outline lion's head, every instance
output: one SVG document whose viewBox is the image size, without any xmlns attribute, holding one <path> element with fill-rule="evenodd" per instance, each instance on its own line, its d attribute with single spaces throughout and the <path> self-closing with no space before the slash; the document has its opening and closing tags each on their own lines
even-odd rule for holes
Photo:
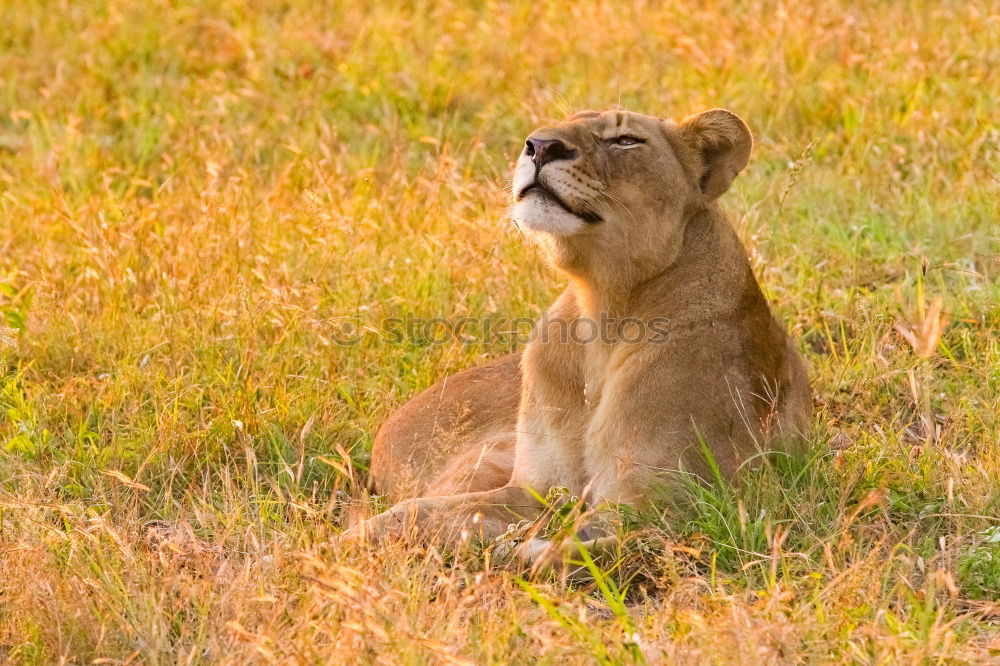
<svg viewBox="0 0 1000 666">
<path fill-rule="evenodd" d="M 556 125 L 540 128 L 529 135 L 514 171 L 512 216 L 517 225 L 541 245 L 556 266 L 579 276 L 616 275 L 629 280 L 640 280 L 670 265 L 680 252 L 686 221 L 725 192 L 748 161 L 752 142 L 748 128 L 736 114 L 717 108 L 691 116 L 679 123 L 627 111 L 581 112 Z"/>
</svg>

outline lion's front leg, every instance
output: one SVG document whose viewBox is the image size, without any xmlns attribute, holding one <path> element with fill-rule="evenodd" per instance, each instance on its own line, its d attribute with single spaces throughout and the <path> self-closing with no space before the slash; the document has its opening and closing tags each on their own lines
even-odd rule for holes
<svg viewBox="0 0 1000 666">
<path fill-rule="evenodd" d="M 350 532 L 355 535 L 378 542 L 394 539 L 412 537 L 439 543 L 455 543 L 473 534 L 487 541 L 503 534 L 510 524 L 523 520 L 533 520 L 540 515 L 544 507 L 529 490 L 514 485 L 492 490 L 439 497 L 429 497 L 406 500 L 367 520 Z"/>
</svg>

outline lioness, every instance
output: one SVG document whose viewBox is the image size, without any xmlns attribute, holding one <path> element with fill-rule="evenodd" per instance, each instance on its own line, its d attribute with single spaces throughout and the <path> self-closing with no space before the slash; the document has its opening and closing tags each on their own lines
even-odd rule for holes
<svg viewBox="0 0 1000 666">
<path fill-rule="evenodd" d="M 514 171 L 512 217 L 520 229 L 541 248 L 548 262 L 567 276 L 570 284 L 555 302 L 521 356 L 511 355 L 443 380 L 400 409 L 379 430 L 372 456 L 371 478 L 375 489 L 399 503 L 368 521 L 359 531 L 380 538 L 412 529 L 449 538 L 471 528 L 487 539 L 504 533 L 510 523 L 541 515 L 540 497 L 560 486 L 594 504 L 643 504 L 685 471 L 712 480 L 712 464 L 727 478 L 756 453 L 786 446 L 810 421 L 811 398 L 804 363 L 781 324 L 771 314 L 738 237 L 715 204 L 748 162 L 753 138 L 743 121 L 730 111 L 715 109 L 676 122 L 625 111 L 581 112 L 556 125 L 541 128 L 529 135 Z"/>
</svg>

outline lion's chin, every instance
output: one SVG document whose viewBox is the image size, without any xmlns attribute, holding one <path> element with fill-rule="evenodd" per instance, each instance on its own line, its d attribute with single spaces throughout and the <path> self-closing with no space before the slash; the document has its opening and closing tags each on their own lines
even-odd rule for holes
<svg viewBox="0 0 1000 666">
<path fill-rule="evenodd" d="M 519 227 L 524 230 L 549 234 L 556 236 L 568 236 L 578 233 L 586 227 L 587 223 L 581 218 L 567 211 L 555 202 L 539 194 L 529 193 L 513 205 L 512 217 Z"/>
</svg>

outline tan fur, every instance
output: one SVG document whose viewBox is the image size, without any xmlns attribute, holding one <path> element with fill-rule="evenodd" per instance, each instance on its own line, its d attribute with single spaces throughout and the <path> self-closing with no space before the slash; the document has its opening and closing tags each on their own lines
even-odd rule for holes
<svg viewBox="0 0 1000 666">
<path fill-rule="evenodd" d="M 594 503 L 641 505 L 675 483 L 679 474 L 694 473 L 709 481 L 713 478 L 699 442 L 705 443 L 725 477 L 734 478 L 740 466 L 758 453 L 788 446 L 809 424 L 811 400 L 804 363 L 781 325 L 772 316 L 737 236 L 714 203 L 748 162 L 752 139 L 744 123 L 729 111 L 711 110 L 676 123 L 625 111 L 582 112 L 559 124 L 537 130 L 529 140 L 561 140 L 564 150 L 559 159 L 537 166 L 526 150 L 515 167 L 513 219 L 553 265 L 569 276 L 570 285 L 548 311 L 549 340 L 536 338 L 524 350 L 519 377 L 513 356 L 459 374 L 427 390 L 392 416 L 378 435 L 372 462 L 374 486 L 394 500 L 409 498 L 369 521 L 359 530 L 379 538 L 413 529 L 449 540 L 470 527 L 487 539 L 502 533 L 510 522 L 538 516 L 542 508 L 535 497 L 562 486 Z M 668 337 L 625 342 L 612 334 L 594 341 L 559 341 L 560 326 L 603 317 L 667 322 Z M 537 179 L 562 201 L 529 186 Z M 515 427 L 514 396 L 520 391 Z"/>
<path fill-rule="evenodd" d="M 520 397 L 520 354 L 510 354 L 486 364 L 463 371 L 442 380 L 418 395 L 392 414 L 380 428 L 373 445 L 370 474 L 372 489 L 394 502 L 407 498 L 465 492 L 471 489 L 496 488 L 505 484 L 511 476 L 518 405 Z"/>
</svg>

